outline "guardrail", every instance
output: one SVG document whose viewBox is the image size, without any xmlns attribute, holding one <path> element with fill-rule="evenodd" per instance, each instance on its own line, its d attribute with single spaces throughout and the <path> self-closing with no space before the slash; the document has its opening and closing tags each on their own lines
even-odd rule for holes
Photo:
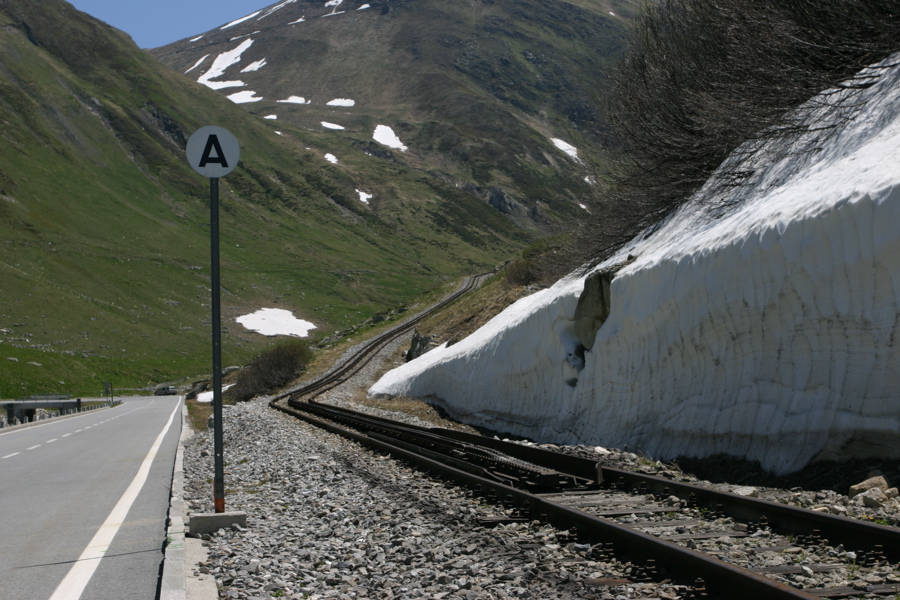
<svg viewBox="0 0 900 600">
<path fill-rule="evenodd" d="M 74 414 L 118 405 L 122 401 L 112 400 L 99 402 L 93 401 L 89 404 L 84 404 L 80 398 L 73 399 L 68 395 L 56 395 L 49 394 L 33 396 L 28 399 L 9 401 L 0 401 L 0 408 L 5 409 L 5 416 L 0 412 L 0 428 L 12 426 L 42 420 L 39 410 L 56 410 L 59 416 Z"/>
</svg>

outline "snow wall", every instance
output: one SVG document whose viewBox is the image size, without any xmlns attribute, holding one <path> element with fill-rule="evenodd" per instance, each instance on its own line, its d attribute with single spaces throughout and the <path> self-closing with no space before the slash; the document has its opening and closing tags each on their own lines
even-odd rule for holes
<svg viewBox="0 0 900 600">
<path fill-rule="evenodd" d="M 609 314 L 585 352 L 575 334 L 575 313 L 587 278 L 573 275 L 516 303 L 471 336 L 449 348 L 441 347 L 388 373 L 369 390 L 370 395 L 426 396 L 462 421 L 546 442 L 626 447 L 657 459 L 724 454 L 755 460 L 774 473 L 790 473 L 815 460 L 873 456 L 900 458 L 900 83 L 900 69 L 892 67 L 864 95 L 864 109 L 825 139 L 820 149 L 771 160 L 767 151 L 756 154 L 756 177 L 733 208 L 715 213 L 703 192 L 660 227 L 637 238 L 594 272 L 617 269 L 609 286 Z"/>
</svg>

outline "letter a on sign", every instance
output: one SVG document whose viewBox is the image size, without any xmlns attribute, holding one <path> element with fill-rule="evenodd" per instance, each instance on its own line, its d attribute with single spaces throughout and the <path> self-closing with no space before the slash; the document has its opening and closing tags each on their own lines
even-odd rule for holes
<svg viewBox="0 0 900 600">
<path fill-rule="evenodd" d="M 218 163 L 227 169 L 229 164 L 216 134 L 212 134 L 208 136 L 208 140 L 201 159 L 199 166 L 204 167 L 211 163 Z M 215 157 L 212 154 L 214 150 L 216 152 Z"/>
<path fill-rule="evenodd" d="M 213 178 L 223 177 L 232 171 L 238 163 L 240 156 L 240 147 L 235 137 L 226 129 L 214 126 L 208 126 L 200 129 L 191 136 L 187 145 L 186 152 L 189 163 L 195 171 L 206 177 Z"/>
</svg>

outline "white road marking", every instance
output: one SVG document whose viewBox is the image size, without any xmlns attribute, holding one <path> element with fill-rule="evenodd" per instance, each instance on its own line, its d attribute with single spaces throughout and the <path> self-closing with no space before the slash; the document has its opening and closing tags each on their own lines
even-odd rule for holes
<svg viewBox="0 0 900 600">
<path fill-rule="evenodd" d="M 181 405 L 178 401 L 166 424 L 143 461 L 136 475 L 110 514 L 66 576 L 58 586 L 49 600 L 80 600 L 81 596 L 105 554 L 147 479 L 151 465 Z"/>
<path fill-rule="evenodd" d="M 52 443 L 56 441 L 58 441 L 58 437 L 57 439 L 53 439 L 46 442 L 45 443 L 47 444 Z"/>
<path fill-rule="evenodd" d="M 61 436 L 64 438 L 69 436 L 73 434 L 72 433 L 68 433 Z"/>
<path fill-rule="evenodd" d="M 2 457 L 2 459 L 5 459 L 10 458 L 19 454 L 20 454 L 20 452 L 16 452 Z"/>
<path fill-rule="evenodd" d="M 41 445 L 36 445 L 31 447 L 30 447 L 25 450 L 32 450 L 41 447 Z"/>
</svg>

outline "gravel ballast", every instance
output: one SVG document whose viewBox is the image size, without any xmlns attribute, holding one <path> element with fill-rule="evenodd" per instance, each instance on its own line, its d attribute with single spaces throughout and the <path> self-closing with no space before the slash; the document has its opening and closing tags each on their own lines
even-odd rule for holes
<svg viewBox="0 0 900 600">
<path fill-rule="evenodd" d="M 503 525 L 489 529 L 477 525 L 478 518 L 502 515 L 504 509 L 490 506 L 464 489 L 428 477 L 400 463 L 269 408 L 265 398 L 225 408 L 226 508 L 248 512 L 248 527 L 224 529 L 208 537 L 209 559 L 200 569 L 215 576 L 222 598 L 504 598 L 679 598 L 684 591 L 674 586 L 649 583 L 616 585 L 610 581 L 628 576 L 630 566 L 609 559 L 597 559 L 590 546 L 571 542 L 553 528 L 536 522 Z M 185 444 L 185 498 L 191 512 L 210 512 L 212 507 L 212 430 L 198 433 Z M 772 492 L 773 498 L 840 508 L 840 512 L 863 514 L 868 509 L 860 503 L 819 492 Z M 765 546 L 759 535 L 745 542 L 726 540 L 731 555 L 759 561 L 757 553 L 738 545 Z M 649 469 L 647 461 L 624 452 L 608 451 L 607 461 Z M 890 571 L 857 573 L 889 584 L 897 576 Z M 827 560 L 848 562 L 847 552 L 840 548 L 827 552 Z M 834 573 L 821 577 L 803 575 L 805 583 L 834 583 Z M 784 565 L 784 553 L 771 553 L 770 566 Z M 881 506 L 883 517 L 893 516 Z"/>
</svg>

